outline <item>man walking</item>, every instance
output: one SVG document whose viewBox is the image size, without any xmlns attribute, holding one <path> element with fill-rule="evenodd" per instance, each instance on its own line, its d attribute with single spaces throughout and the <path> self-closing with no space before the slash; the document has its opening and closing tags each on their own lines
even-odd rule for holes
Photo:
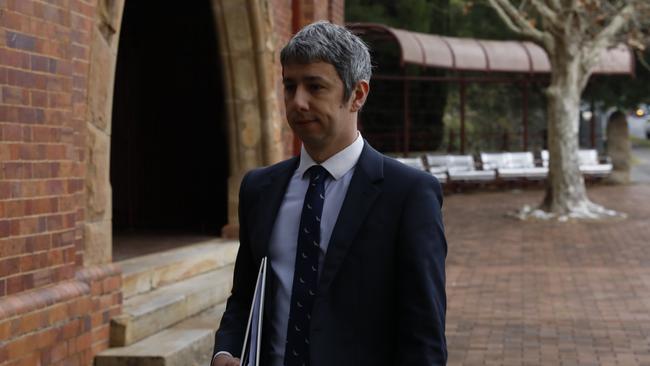
<svg viewBox="0 0 650 366">
<path fill-rule="evenodd" d="M 441 214 L 442 195 L 439 183 L 431 175 L 407 167 L 375 151 L 361 136 L 357 128 L 357 118 L 369 92 L 371 61 L 366 45 L 345 28 L 326 22 L 318 22 L 305 27 L 293 37 L 281 52 L 286 112 L 289 125 L 303 143 L 300 156 L 249 172 L 243 179 L 240 191 L 240 246 L 236 261 L 232 293 L 215 339 L 213 366 L 238 365 L 259 265 L 263 257 L 269 257 L 269 272 L 262 335 L 261 357 L 263 366 L 426 365 L 445 365 L 447 356 L 445 336 L 445 260 L 447 249 Z"/>
</svg>

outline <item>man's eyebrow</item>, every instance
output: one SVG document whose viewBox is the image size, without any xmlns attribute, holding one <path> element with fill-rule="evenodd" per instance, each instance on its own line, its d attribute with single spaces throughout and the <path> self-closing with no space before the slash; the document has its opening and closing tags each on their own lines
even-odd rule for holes
<svg viewBox="0 0 650 366">
<path fill-rule="evenodd" d="M 320 76 L 315 75 L 313 76 L 306 76 L 301 79 L 304 81 L 312 82 L 315 81 L 327 83 L 328 81 L 327 79 Z M 296 79 L 288 77 L 283 77 L 283 83 L 294 82 L 296 81 Z"/>
</svg>

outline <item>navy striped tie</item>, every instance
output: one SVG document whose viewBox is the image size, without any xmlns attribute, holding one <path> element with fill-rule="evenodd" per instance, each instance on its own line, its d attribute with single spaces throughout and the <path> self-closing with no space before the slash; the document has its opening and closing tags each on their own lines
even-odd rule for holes
<svg viewBox="0 0 650 366">
<path fill-rule="evenodd" d="M 320 244 L 320 224 L 325 196 L 325 180 L 330 176 L 326 169 L 318 164 L 309 168 L 306 173 L 310 176 L 310 183 L 304 200 L 299 229 L 295 267 L 292 290 L 285 354 L 285 366 L 310 366 L 309 351 L 309 338 L 311 313 L 317 289 L 318 271 L 318 263 Z"/>
</svg>

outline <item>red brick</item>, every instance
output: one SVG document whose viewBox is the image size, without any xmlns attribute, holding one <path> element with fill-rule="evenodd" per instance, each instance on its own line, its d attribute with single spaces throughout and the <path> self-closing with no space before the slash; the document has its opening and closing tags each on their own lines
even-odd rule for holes
<svg viewBox="0 0 650 366">
<path fill-rule="evenodd" d="M 23 129 L 23 125 L 15 123 L 2 123 L 0 126 L 0 130 L 2 134 L 3 138 L 3 142 L 17 141 L 16 142 L 24 141 L 24 138 L 22 130 Z M 7 144 L 6 146 L 6 149 L 9 149 Z M 5 152 L 6 155 L 9 152 Z M 4 159 L 7 160 L 9 159 Z"/>
<path fill-rule="evenodd" d="M 92 341 L 92 337 L 90 333 L 85 333 L 78 337 L 77 336 L 76 343 L 77 347 L 76 348 L 78 352 L 79 352 L 86 349 L 90 349 Z"/>
<path fill-rule="evenodd" d="M 36 179 L 43 179 L 52 178 L 52 165 L 53 165 L 57 163 L 49 162 L 45 162 L 43 163 L 33 163 L 32 166 L 32 176 Z"/>
<path fill-rule="evenodd" d="M 47 224 L 47 230 L 52 231 L 58 231 L 64 228 L 63 220 L 64 216 L 60 214 L 55 214 L 57 215 L 50 215 L 46 217 L 45 217 Z"/>
<path fill-rule="evenodd" d="M 52 58 L 36 55 L 31 55 L 31 69 L 35 71 L 50 73 L 56 73 L 58 62 L 57 60 Z"/>
<path fill-rule="evenodd" d="M 10 324 L 11 320 L 6 319 L 0 322 L 0 342 L 5 342 L 11 335 L 11 329 Z"/>
<path fill-rule="evenodd" d="M 37 85 L 37 75 L 33 73 L 25 71 L 14 69 L 7 69 L 7 84 L 11 85 L 28 88 L 35 88 Z"/>
<path fill-rule="evenodd" d="M 61 160 L 65 159 L 66 155 L 66 151 L 67 145 L 61 144 L 48 144 L 46 147 L 46 155 L 48 158 L 48 160 Z"/>
<path fill-rule="evenodd" d="M 3 86 L 0 94 L 2 97 L 1 102 L 8 104 L 25 105 L 29 105 L 29 92 L 27 89 L 19 87 Z M 0 60 L 2 56 L 0 53 Z"/>
<path fill-rule="evenodd" d="M 92 335 L 92 343 L 100 342 L 101 341 L 107 340 L 109 339 L 110 331 L 110 324 L 106 324 L 101 326 L 94 329 L 93 328 Z"/>
<path fill-rule="evenodd" d="M 51 93 L 49 99 L 49 107 L 52 108 L 68 108 L 71 106 L 72 102 L 72 94 L 68 93 Z"/>
<path fill-rule="evenodd" d="M 51 241 L 51 237 L 48 233 L 35 236 L 31 236 L 25 239 L 25 249 L 29 252 L 36 252 L 46 250 L 50 248 Z"/>
<path fill-rule="evenodd" d="M 74 277 L 75 265 L 73 265 L 67 264 L 67 265 L 55 268 L 55 277 L 54 277 L 56 281 L 62 281 L 70 279 Z"/>
<path fill-rule="evenodd" d="M 68 13 L 57 7 L 48 4 L 38 3 L 34 3 L 33 11 L 35 16 L 53 23 L 58 24 L 65 26 L 70 26 L 70 18 Z"/>
<path fill-rule="evenodd" d="M 62 333 L 61 327 L 52 327 L 39 333 L 38 340 L 38 348 L 48 348 L 55 344 L 55 343 L 61 339 L 61 331 Z"/>
<path fill-rule="evenodd" d="M 30 56 L 28 53 L 21 50 L 4 48 L 0 48 L 0 59 L 3 65 L 26 70 L 30 69 Z M 5 69 L 4 73 L 7 74 L 7 70 Z"/>
<path fill-rule="evenodd" d="M 6 295 L 6 280 L 4 279 L 0 279 L 0 297 L 2 297 Z M 0 342 L 2 338 L 0 336 Z"/>
<path fill-rule="evenodd" d="M 13 362 L 8 365 L 9 366 L 39 366 L 40 358 L 40 353 L 38 352 L 33 352 L 26 355 L 22 355 L 20 359 Z"/>
<path fill-rule="evenodd" d="M 53 283 L 54 281 L 52 273 L 52 269 L 42 269 L 44 270 L 37 271 L 32 274 L 34 284 L 32 285 L 36 288 L 42 287 Z"/>
<path fill-rule="evenodd" d="M 46 184 L 47 186 L 47 195 L 60 195 L 64 193 L 65 193 L 65 185 L 63 180 L 48 180 Z"/>
<path fill-rule="evenodd" d="M 41 311 L 37 311 L 24 316 L 20 320 L 20 325 L 19 330 L 20 334 L 26 334 L 42 328 L 48 326 L 46 312 Z"/>
<path fill-rule="evenodd" d="M 0 121 L 5 122 L 17 122 L 18 120 L 18 108 L 14 106 L 2 105 L 0 105 Z M 7 83 L 9 83 L 9 78 L 7 78 Z"/>
<path fill-rule="evenodd" d="M 0 258 L 18 255 L 25 253 L 26 245 L 26 238 L 13 238 L 9 239 L 0 240 Z"/>
<path fill-rule="evenodd" d="M 11 222 L 12 228 L 12 234 L 17 235 L 30 235 L 44 232 L 47 230 L 46 221 L 46 217 L 24 217 L 19 219 L 14 220 Z"/>
<path fill-rule="evenodd" d="M 83 365 L 92 365 L 94 357 L 95 354 L 92 351 L 92 349 L 87 349 L 79 353 L 80 357 L 80 364 Z"/>
<path fill-rule="evenodd" d="M 14 218 L 24 216 L 26 213 L 26 206 L 28 201 L 24 200 L 13 200 L 5 202 L 5 209 L 7 218 Z M 16 177 L 9 179 L 17 179 Z M 6 167 L 9 164 L 5 164 Z"/>
<path fill-rule="evenodd" d="M 0 277 L 5 277 L 9 275 L 16 274 L 19 272 L 20 264 L 20 257 L 9 258 L 0 260 Z"/>
<path fill-rule="evenodd" d="M 18 275 L 18 276 L 11 277 L 6 279 L 7 283 L 7 294 L 9 295 L 17 293 L 24 291 L 25 287 L 25 282 L 24 284 L 23 276 Z"/>
<path fill-rule="evenodd" d="M 6 344 L 6 348 L 8 355 L 8 359 L 19 359 L 25 355 L 36 349 L 38 337 L 35 333 L 30 335 L 27 335 L 11 341 Z"/>
<path fill-rule="evenodd" d="M 80 323 L 78 319 L 75 319 L 62 326 L 64 327 L 62 329 L 62 334 L 63 340 L 67 340 L 78 336 L 80 332 Z"/>
<path fill-rule="evenodd" d="M 57 198 L 49 197 L 45 198 L 38 198 L 27 201 L 26 206 L 26 210 L 27 214 L 31 215 L 35 215 L 54 212 L 57 208 L 58 204 Z M 39 166 L 48 166 L 52 163 L 43 163 Z"/>
<path fill-rule="evenodd" d="M 74 12 L 79 13 L 83 15 L 88 18 L 94 18 L 95 14 L 95 8 L 94 3 L 87 4 L 83 2 L 79 1 L 74 1 L 73 4 L 72 8 Z"/>
<path fill-rule="evenodd" d="M 18 32 L 12 31 L 6 31 L 6 43 L 7 47 L 19 49 L 27 51 L 36 51 L 36 38 L 30 35 Z"/>
<path fill-rule="evenodd" d="M 0 238 L 3 238 L 11 236 L 11 224 L 9 220 L 0 220 Z"/>
<path fill-rule="evenodd" d="M 105 293 L 109 293 L 121 289 L 122 284 L 121 281 L 121 277 L 119 276 L 114 276 L 106 278 L 102 281 L 103 291 Z"/>
<path fill-rule="evenodd" d="M 82 297 L 68 303 L 68 310 L 71 317 L 78 317 L 90 313 L 91 309 L 91 302 L 90 298 L 86 297 Z"/>
<path fill-rule="evenodd" d="M 63 250 L 59 249 L 53 249 L 46 253 L 48 258 L 47 259 L 47 265 L 50 266 L 56 266 L 60 265 L 64 263 L 63 258 Z"/>
<path fill-rule="evenodd" d="M 21 272 L 25 272 L 33 270 L 35 268 L 34 263 L 34 257 L 36 257 L 32 254 L 29 254 L 19 257 L 19 264 L 20 270 Z"/>
<path fill-rule="evenodd" d="M 15 0 L 7 0 L 7 8 L 14 11 L 27 15 L 32 16 L 33 14 L 33 1 Z"/>
<path fill-rule="evenodd" d="M 48 309 L 48 320 L 50 324 L 54 324 L 63 321 L 64 319 L 68 319 L 69 315 L 68 304 L 58 304 Z"/>
<path fill-rule="evenodd" d="M 65 342 L 57 342 L 59 343 L 55 343 L 51 349 L 50 358 L 51 356 L 51 363 L 55 363 L 62 360 L 68 355 L 67 348 L 67 343 Z"/>
</svg>

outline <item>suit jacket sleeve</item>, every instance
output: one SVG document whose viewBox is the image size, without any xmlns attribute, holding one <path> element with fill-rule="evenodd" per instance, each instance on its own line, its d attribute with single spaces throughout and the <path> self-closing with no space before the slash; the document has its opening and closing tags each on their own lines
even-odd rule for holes
<svg viewBox="0 0 650 366">
<path fill-rule="evenodd" d="M 251 305 L 259 264 L 255 264 L 251 250 L 250 240 L 248 236 L 248 227 L 247 216 L 251 195 L 249 182 L 251 173 L 249 172 L 244 177 L 240 186 L 239 203 L 240 245 L 236 259 L 233 278 L 233 285 L 231 294 L 227 301 L 227 306 L 216 334 L 213 356 L 220 351 L 227 351 L 235 357 L 240 357 Z"/>
<path fill-rule="evenodd" d="M 447 357 L 445 330 L 446 297 L 445 288 L 445 262 L 447 247 L 441 214 L 442 200 L 440 185 L 432 176 L 421 176 L 410 189 L 405 204 L 400 226 L 398 257 L 398 337 L 397 363 L 401 365 L 445 365 Z"/>
</svg>

